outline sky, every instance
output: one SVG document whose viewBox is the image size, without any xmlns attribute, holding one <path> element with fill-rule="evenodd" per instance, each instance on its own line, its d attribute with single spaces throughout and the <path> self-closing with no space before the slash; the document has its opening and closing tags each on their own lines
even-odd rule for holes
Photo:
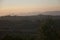
<svg viewBox="0 0 60 40">
<path fill-rule="evenodd" d="M 14 12 L 12 13 L 25 12 L 38 12 L 51 11 L 60 11 L 60 0 L 0 0 L 0 15 L 5 15 L 9 13 L 9 12 L 11 13 Z"/>
</svg>

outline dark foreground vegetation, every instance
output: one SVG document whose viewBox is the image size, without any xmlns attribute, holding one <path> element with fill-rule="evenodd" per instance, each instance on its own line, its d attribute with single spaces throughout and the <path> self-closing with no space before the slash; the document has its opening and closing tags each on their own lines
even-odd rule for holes
<svg viewBox="0 0 60 40">
<path fill-rule="evenodd" d="M 60 16 L 53 16 L 43 15 L 39 15 L 37 16 L 24 16 L 26 17 L 18 16 L 8 16 L 0 17 L 0 40 L 60 40 Z"/>
</svg>

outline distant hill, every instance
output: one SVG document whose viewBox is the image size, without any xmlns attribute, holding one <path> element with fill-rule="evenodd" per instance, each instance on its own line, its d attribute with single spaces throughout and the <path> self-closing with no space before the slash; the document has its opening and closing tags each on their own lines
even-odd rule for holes
<svg viewBox="0 0 60 40">
<path fill-rule="evenodd" d="M 60 19 L 60 11 L 48 11 L 37 15 L 25 16 L 12 16 L 8 15 L 6 16 L 2 16 L 1 15 L 0 20 L 7 20 L 14 21 L 27 20 L 33 21 L 45 19 L 44 20 L 47 18 L 51 18 L 52 17 L 54 19 Z M 53 16 L 54 15 L 56 16 Z"/>
<path fill-rule="evenodd" d="M 60 11 L 48 11 L 46 12 L 40 14 L 49 15 L 60 15 Z"/>
</svg>

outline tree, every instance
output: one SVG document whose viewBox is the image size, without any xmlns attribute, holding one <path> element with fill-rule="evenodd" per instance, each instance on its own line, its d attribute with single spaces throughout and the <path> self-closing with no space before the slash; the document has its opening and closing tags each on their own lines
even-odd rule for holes
<svg viewBox="0 0 60 40">
<path fill-rule="evenodd" d="M 41 40 L 58 40 L 56 39 L 57 37 L 56 29 L 54 23 L 55 25 L 55 21 L 51 19 L 47 19 L 46 21 L 42 21 L 40 25 L 39 34 L 38 39 Z"/>
</svg>

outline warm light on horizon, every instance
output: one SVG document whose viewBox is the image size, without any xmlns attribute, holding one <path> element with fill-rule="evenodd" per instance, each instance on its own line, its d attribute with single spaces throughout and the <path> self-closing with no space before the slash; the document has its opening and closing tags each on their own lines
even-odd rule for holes
<svg viewBox="0 0 60 40">
<path fill-rule="evenodd" d="M 60 11 L 60 6 L 40 6 L 38 7 L 34 6 L 36 7 L 33 6 L 31 7 L 14 7 L 6 8 L 2 8 L 0 9 L 0 13 L 9 12 L 33 12 L 36 11 L 34 12 L 38 11 L 42 12 L 51 10 Z"/>
</svg>

